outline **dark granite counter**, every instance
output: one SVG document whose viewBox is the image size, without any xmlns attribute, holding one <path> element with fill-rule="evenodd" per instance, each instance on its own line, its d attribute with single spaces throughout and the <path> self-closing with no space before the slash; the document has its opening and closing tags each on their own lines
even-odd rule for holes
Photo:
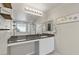
<svg viewBox="0 0 79 59">
<path fill-rule="evenodd" d="M 16 43 L 21 42 L 33 40 L 46 38 L 49 37 L 53 37 L 55 35 L 53 34 L 36 34 L 34 35 L 25 35 L 15 36 L 11 36 L 8 40 L 8 44 L 12 43 Z"/>
</svg>

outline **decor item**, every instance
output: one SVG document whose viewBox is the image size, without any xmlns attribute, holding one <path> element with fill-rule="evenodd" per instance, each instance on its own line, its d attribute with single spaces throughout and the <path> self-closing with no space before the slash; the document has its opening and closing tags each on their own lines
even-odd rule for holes
<svg viewBox="0 0 79 59">
<path fill-rule="evenodd" d="M 56 20 L 56 24 L 60 24 L 73 22 L 79 21 L 79 13 L 75 13 L 75 14 L 68 15 L 63 17 L 61 17 L 57 19 Z"/>
</svg>

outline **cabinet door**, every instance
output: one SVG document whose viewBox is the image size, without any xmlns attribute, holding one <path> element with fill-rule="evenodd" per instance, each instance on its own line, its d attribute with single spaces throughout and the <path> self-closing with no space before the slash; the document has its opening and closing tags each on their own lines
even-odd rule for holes
<svg viewBox="0 0 79 59">
<path fill-rule="evenodd" d="M 0 55 L 6 55 L 7 53 L 7 40 L 11 37 L 10 32 L 11 31 L 0 31 Z"/>
<path fill-rule="evenodd" d="M 10 29 L 11 28 L 10 24 L 11 26 L 11 21 L 9 20 L 1 20 L 0 18 L 1 23 L 0 21 L 0 29 Z"/>
<path fill-rule="evenodd" d="M 40 40 L 39 43 L 39 54 L 44 55 L 49 53 L 53 51 L 54 49 L 54 37 L 48 37 L 50 38 L 45 38 Z"/>
</svg>

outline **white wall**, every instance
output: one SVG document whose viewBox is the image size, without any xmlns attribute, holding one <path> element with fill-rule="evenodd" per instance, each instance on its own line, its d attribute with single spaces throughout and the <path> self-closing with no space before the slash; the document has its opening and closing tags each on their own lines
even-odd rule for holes
<svg viewBox="0 0 79 59">
<path fill-rule="evenodd" d="M 79 4 L 75 4 L 71 3 L 73 4 L 64 4 L 60 5 L 53 9 L 53 7 L 50 12 L 49 10 L 49 14 L 48 14 L 50 19 L 54 19 L 54 20 L 59 17 L 67 15 L 74 13 L 75 13 L 79 12 Z"/>
<path fill-rule="evenodd" d="M 55 43 L 56 47 L 55 45 L 56 49 L 56 51 L 60 53 L 61 54 L 79 54 L 79 46 L 78 48 L 79 44 L 78 42 L 79 42 L 78 38 L 79 40 L 78 34 L 79 36 L 78 30 L 79 28 L 77 27 L 78 23 L 71 23 L 73 24 L 63 25 L 57 25 L 56 29 L 57 27 L 57 32 L 55 38 L 56 42 Z M 79 4 L 62 4 L 62 5 L 55 8 L 50 11 L 49 14 L 50 15 L 49 18 L 55 21 L 57 18 L 71 14 L 78 13 L 79 11 Z"/>
<path fill-rule="evenodd" d="M 79 26 L 79 22 L 72 22 L 74 23 L 70 23 L 61 25 L 57 25 L 57 33 L 55 37 L 56 41 L 55 40 L 56 46 L 55 44 L 56 50 L 57 52 L 61 54 L 79 54 L 79 28 L 78 24 Z"/>
</svg>

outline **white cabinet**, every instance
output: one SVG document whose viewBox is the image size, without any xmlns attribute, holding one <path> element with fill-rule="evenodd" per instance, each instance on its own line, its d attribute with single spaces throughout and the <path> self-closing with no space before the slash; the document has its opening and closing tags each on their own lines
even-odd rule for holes
<svg viewBox="0 0 79 59">
<path fill-rule="evenodd" d="M 53 51 L 54 49 L 54 37 L 47 37 L 49 38 L 40 39 L 39 42 L 39 53 L 40 55 L 44 55 L 49 53 Z"/>
<path fill-rule="evenodd" d="M 11 34 L 10 36 L 10 31 L 6 30 L 8 31 L 0 31 L 0 55 L 6 55 L 7 53 L 7 40 L 10 38 Z"/>
<path fill-rule="evenodd" d="M 8 45 L 8 54 L 15 55 L 20 55 L 18 54 L 23 55 L 31 53 L 34 53 L 36 55 L 44 55 L 49 54 L 49 53 L 54 51 L 54 37 L 49 37 L 47 38 L 39 39 L 31 41 L 24 42 L 20 43 L 22 42 L 11 44 L 13 45 L 9 44 L 11 45 Z"/>
<path fill-rule="evenodd" d="M 4 20 L 0 15 L 0 29 L 10 29 L 11 27 L 11 20 Z"/>
<path fill-rule="evenodd" d="M 7 14 L 12 14 L 12 9 L 3 7 L 0 7 L 0 13 Z"/>
<path fill-rule="evenodd" d="M 12 46 L 8 46 L 8 54 L 11 55 L 28 55 L 34 53 L 34 42 L 32 42 L 26 43 L 28 42 L 24 43 L 18 44 Z"/>
</svg>

